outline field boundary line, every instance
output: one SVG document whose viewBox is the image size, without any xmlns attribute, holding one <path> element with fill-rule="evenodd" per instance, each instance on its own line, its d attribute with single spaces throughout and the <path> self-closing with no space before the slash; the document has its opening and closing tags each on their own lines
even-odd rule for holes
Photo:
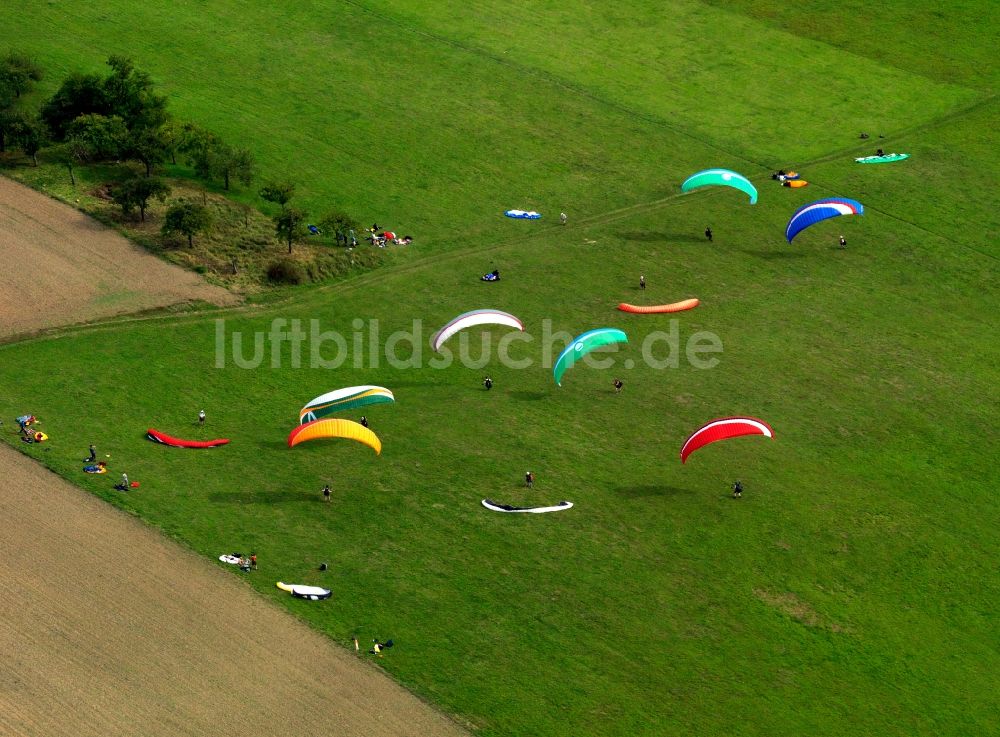
<svg viewBox="0 0 1000 737">
<path fill-rule="evenodd" d="M 346 293 L 388 275 L 412 273 L 432 264 L 452 261 L 474 255 L 489 254 L 551 234 L 584 228 L 602 222 L 614 222 L 681 204 L 685 201 L 719 194 L 711 190 L 695 193 L 674 193 L 657 199 L 625 205 L 581 218 L 566 226 L 554 224 L 537 229 L 530 233 L 482 247 L 466 247 L 439 254 L 422 256 L 404 264 L 375 269 L 329 284 L 319 284 L 312 291 L 329 294 Z M 125 325 L 149 322 L 173 324 L 215 316 L 248 315 L 284 305 L 295 300 L 295 295 L 269 302 L 237 305 L 233 307 L 149 315 L 125 316 L 88 323 L 54 327 L 26 334 L 7 336 L 0 340 L 0 350 L 9 345 L 57 338 L 74 334 L 106 330 Z M 880 140 L 891 141 L 936 128 L 966 116 L 997 101 L 1000 95 L 992 94 L 935 118 L 899 131 Z M 999 257 L 873 206 L 868 206 L 873 210 L 936 237 L 944 239 L 994 261 Z M 795 165 L 804 168 L 830 162 L 844 156 L 861 152 L 866 144 L 853 144 Z M 762 173 L 749 176 L 749 180 L 766 180 L 770 175 Z M 816 186 L 832 192 L 831 188 L 813 180 Z M 355 0 L 343 1 L 363 7 Z"/>
</svg>

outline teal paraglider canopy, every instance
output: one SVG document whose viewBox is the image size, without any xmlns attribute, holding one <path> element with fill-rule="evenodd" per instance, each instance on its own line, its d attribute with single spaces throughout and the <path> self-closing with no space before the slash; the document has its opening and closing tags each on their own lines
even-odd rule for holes
<svg viewBox="0 0 1000 737">
<path fill-rule="evenodd" d="M 726 186 L 735 188 L 747 194 L 750 198 L 750 204 L 756 204 L 758 193 L 753 184 L 744 176 L 731 170 L 717 168 L 700 171 L 687 178 L 681 185 L 682 192 L 686 192 L 706 186 Z"/>
<path fill-rule="evenodd" d="M 552 370 L 557 385 L 561 386 L 561 379 L 566 370 L 572 366 L 585 355 L 602 346 L 617 343 L 627 343 L 628 339 L 625 333 L 619 329 L 607 328 L 600 328 L 583 333 L 576 337 L 562 352 L 556 360 Z"/>
</svg>

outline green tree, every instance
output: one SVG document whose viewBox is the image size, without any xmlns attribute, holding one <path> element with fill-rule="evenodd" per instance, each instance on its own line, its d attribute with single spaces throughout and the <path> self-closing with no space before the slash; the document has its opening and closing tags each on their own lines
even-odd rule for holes
<svg viewBox="0 0 1000 737">
<path fill-rule="evenodd" d="M 291 254 L 293 242 L 305 236 L 305 221 L 307 216 L 307 212 L 293 207 L 285 207 L 282 212 L 275 216 L 273 220 L 277 237 L 287 241 L 288 253 Z"/>
<path fill-rule="evenodd" d="M 145 222 L 145 214 L 149 206 L 150 200 L 155 199 L 163 203 L 172 190 L 166 183 L 157 178 L 135 178 L 123 182 L 113 190 L 112 199 L 122 208 L 123 218 L 128 216 L 135 207 L 139 209 L 141 222 Z"/>
<path fill-rule="evenodd" d="M 357 231 L 361 229 L 359 223 L 353 217 L 342 211 L 336 210 L 332 210 L 325 215 L 321 220 L 319 226 L 324 233 L 330 233 L 341 234 L 346 242 L 352 230 Z"/>
<path fill-rule="evenodd" d="M 190 161 L 197 175 L 205 180 L 222 179 L 226 192 L 230 189 L 232 180 L 236 179 L 246 185 L 252 184 L 254 174 L 254 158 L 248 149 L 238 149 L 226 143 L 213 133 L 193 127 L 188 131 L 184 146 Z"/>
<path fill-rule="evenodd" d="M 34 83 L 39 81 L 43 78 L 42 69 L 30 56 L 11 50 L 0 59 L 0 84 L 4 84 L 18 99 L 24 93 L 30 91 Z"/>
<path fill-rule="evenodd" d="M 101 78 L 95 74 L 85 75 L 77 73 L 67 77 L 53 96 L 42 105 L 41 114 L 55 141 L 65 140 L 69 126 L 81 115 L 94 114 L 105 115 L 111 112 Z"/>
<path fill-rule="evenodd" d="M 37 153 L 48 140 L 48 134 L 44 123 L 36 116 L 25 115 L 13 132 L 13 137 L 17 144 L 27 156 L 31 157 L 34 166 L 38 166 Z"/>
<path fill-rule="evenodd" d="M 194 127 L 190 124 L 182 123 L 173 119 L 169 119 L 160 129 L 163 135 L 163 138 L 171 164 L 177 165 L 177 153 L 183 151 L 187 129 Z"/>
<path fill-rule="evenodd" d="M 268 202 L 278 204 L 284 211 L 288 203 L 294 195 L 295 189 L 295 185 L 288 182 L 272 182 L 265 185 L 259 192 L 261 198 Z"/>
<path fill-rule="evenodd" d="M 154 92 L 152 79 L 147 73 L 136 70 L 132 61 L 124 57 L 112 56 L 106 61 L 112 72 L 103 79 L 98 75 L 73 74 L 66 78 L 58 90 L 42 107 L 42 116 L 56 141 L 64 140 L 72 123 L 82 115 L 116 116 L 123 120 L 128 131 L 136 131 L 146 128 L 157 129 L 167 121 L 166 98 Z"/>
<path fill-rule="evenodd" d="M 137 160 L 145 166 L 145 177 L 150 177 L 153 166 L 166 161 L 170 154 L 170 142 L 167 131 L 162 126 L 158 128 L 142 128 L 129 132 L 124 148 L 127 158 Z"/>
<path fill-rule="evenodd" d="M 20 108 L 18 97 L 30 88 L 33 82 L 41 78 L 41 73 L 30 58 L 15 52 L 8 52 L 8 54 L 0 58 L 0 153 L 5 152 L 8 144 L 22 126 L 28 115 Z"/>
<path fill-rule="evenodd" d="M 63 143 L 58 144 L 47 149 L 47 154 L 52 160 L 65 166 L 69 174 L 72 186 L 76 186 L 75 175 L 75 167 L 79 164 L 84 163 L 87 159 L 87 152 L 85 146 L 76 140 L 71 139 Z"/>
<path fill-rule="evenodd" d="M 85 161 L 105 160 L 120 157 L 126 148 L 128 137 L 128 132 L 123 120 L 116 116 L 108 117 L 96 114 L 85 114 L 74 120 L 67 130 L 67 138 L 72 139 L 85 154 Z"/>
<path fill-rule="evenodd" d="M 127 180 L 117 185 L 111 190 L 111 200 L 121 208 L 123 220 L 127 219 L 136 208 L 136 200 L 131 185 L 135 180 Z"/>
<path fill-rule="evenodd" d="M 0 154 L 6 151 L 7 143 L 12 140 L 16 132 L 23 123 L 24 117 L 22 113 L 12 107 L 4 107 L 0 99 Z"/>
<path fill-rule="evenodd" d="M 187 237 L 189 247 L 193 246 L 193 236 L 208 230 L 212 223 L 211 214 L 207 207 L 196 203 L 188 202 L 182 202 L 173 205 L 167 210 L 162 228 L 163 234 L 168 235 L 174 232 L 179 232 Z"/>
<path fill-rule="evenodd" d="M 166 109 L 166 97 L 154 92 L 154 84 L 149 74 L 136 69 L 132 60 L 122 56 L 110 56 L 106 63 L 113 70 L 103 82 L 104 91 L 112 114 L 122 118 L 130 131 L 159 128 L 166 122 L 168 115 Z"/>
<path fill-rule="evenodd" d="M 254 158 L 248 149 L 238 149 L 220 142 L 212 151 L 211 164 L 212 176 L 222 178 L 224 183 L 224 189 L 229 191 L 231 179 L 236 179 L 245 185 L 251 185 L 254 175 Z"/>
</svg>

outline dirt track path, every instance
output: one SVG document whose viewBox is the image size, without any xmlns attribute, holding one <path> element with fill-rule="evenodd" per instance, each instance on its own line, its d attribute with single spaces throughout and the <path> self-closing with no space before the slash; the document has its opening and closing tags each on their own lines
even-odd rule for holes
<svg viewBox="0 0 1000 737">
<path fill-rule="evenodd" d="M 113 737 L 290 735 L 458 737 L 466 733 L 378 671 L 267 602 L 236 578 L 170 541 L 142 523 L 67 483 L 7 446 L 0 444 L 0 641 L 0 735 L 7 737 Z"/>
<path fill-rule="evenodd" d="M 217 304 L 233 304 L 237 299 L 226 290 L 209 284 L 196 274 L 160 260 L 79 211 L 9 179 L 0 178 L 0 337 L 23 333 L 48 327 L 86 321 L 194 300 L 201 300 Z"/>
</svg>

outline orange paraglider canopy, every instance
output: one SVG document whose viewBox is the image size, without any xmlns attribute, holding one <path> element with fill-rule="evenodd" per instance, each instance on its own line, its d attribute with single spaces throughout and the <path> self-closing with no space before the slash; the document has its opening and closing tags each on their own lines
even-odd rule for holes
<svg viewBox="0 0 1000 737">
<path fill-rule="evenodd" d="M 619 303 L 618 309 L 625 312 L 641 314 L 664 313 L 669 313 L 687 310 L 698 306 L 700 303 L 697 297 L 665 305 L 639 306 L 626 303 Z"/>
<path fill-rule="evenodd" d="M 377 454 L 381 453 L 382 444 L 379 438 L 369 429 L 356 422 L 343 419 L 320 419 L 297 426 L 288 436 L 288 446 L 293 447 L 300 443 L 316 439 L 327 438 L 342 438 L 354 440 L 365 444 L 374 449 Z"/>
</svg>

